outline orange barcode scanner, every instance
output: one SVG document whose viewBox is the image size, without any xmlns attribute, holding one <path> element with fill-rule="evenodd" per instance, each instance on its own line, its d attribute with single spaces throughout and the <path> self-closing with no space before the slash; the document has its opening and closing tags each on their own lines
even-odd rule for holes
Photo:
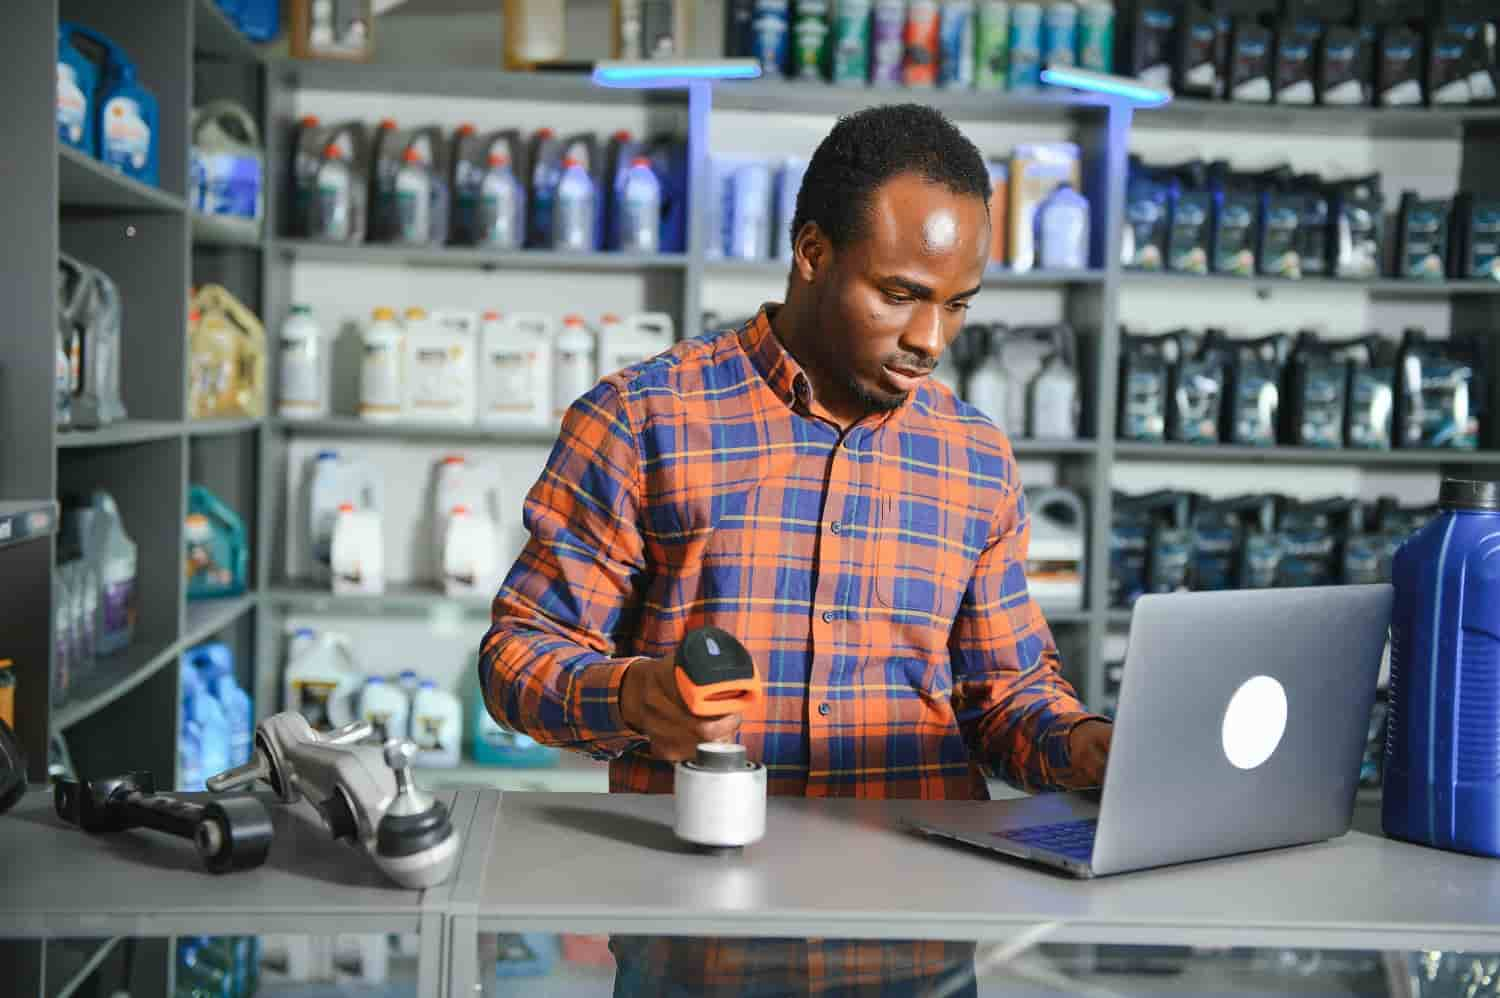
<svg viewBox="0 0 1500 998">
<path fill-rule="evenodd" d="M 720 627 L 706 626 L 690 631 L 680 643 L 675 658 L 675 675 L 678 692 L 689 712 L 701 717 L 717 717 L 737 713 L 745 714 L 759 707 L 763 697 L 763 689 L 750 654 L 738 640 Z"/>
</svg>

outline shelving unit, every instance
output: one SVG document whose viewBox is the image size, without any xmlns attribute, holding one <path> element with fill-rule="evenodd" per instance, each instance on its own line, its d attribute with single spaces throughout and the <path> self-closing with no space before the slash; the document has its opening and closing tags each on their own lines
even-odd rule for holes
<svg viewBox="0 0 1500 998">
<path fill-rule="evenodd" d="M 190 421 L 188 417 L 185 287 L 208 278 L 226 284 L 257 310 L 260 236 L 252 226 L 196 217 L 187 206 L 189 118 L 195 103 L 232 96 L 258 111 L 265 65 L 210 0 L 173 0 L 141 5 L 99 0 L 48 0 L 17 5 L 6 14 L 8 87 L 0 100 L 14 154 L 7 156 L 8 194 L 0 202 L 0 223 L 26 238 L 0 275 L 0 293 L 14 328 L 31 332 L 8 340 L 0 372 L 0 573 L 0 614 L 7 620 L 0 656 L 15 659 L 18 733 L 35 781 L 46 779 L 51 738 L 60 738 L 81 777 L 96 778 L 134 769 L 151 770 L 160 787 L 176 786 L 180 655 L 205 639 L 231 643 L 248 683 L 259 593 L 208 603 L 188 602 L 183 579 L 183 531 L 188 483 L 202 473 L 214 488 L 233 492 L 241 456 L 258 454 L 261 420 Z M 132 644 L 75 677 L 69 688 L 54 695 L 53 584 L 59 499 L 99 489 L 112 493 L 138 551 L 137 620 Z M 60 18 L 104 31 L 136 61 L 139 79 L 157 96 L 159 186 L 140 183 L 55 139 L 56 33 Z M 54 344 L 56 258 L 60 250 L 105 271 L 119 287 L 123 312 L 122 387 L 128 420 L 92 430 L 58 430 L 54 425 Z M 9 995 L 89 993 L 91 974 L 118 952 L 120 938 L 37 942 L 2 989 Z M 172 940 L 131 940 L 134 994 L 172 993 Z M 244 507 L 255 510 L 253 477 Z M 234 270 L 253 278 L 235 289 Z"/>
<path fill-rule="evenodd" d="M 706 284 L 720 279 L 784 279 L 785 263 L 707 260 L 701 210 L 693 212 L 687 253 L 644 256 L 440 247 L 342 246 L 285 237 L 273 179 L 263 226 L 198 216 L 185 203 L 189 111 L 206 100 L 232 96 L 250 107 L 265 127 L 267 178 L 281 176 L 299 94 L 373 98 L 396 93 L 483 103 L 490 121 L 504 122 L 509 102 L 536 101 L 586 107 L 604 132 L 623 109 L 681 121 L 689 105 L 683 91 L 598 90 L 580 75 L 265 61 L 208 0 L 132 5 L 99 0 L 22 3 L 7 17 L 16 56 L 3 99 L 16 193 L 0 201 L 0 223 L 27 236 L 27 250 L 0 271 L 0 294 L 17 329 L 48 330 L 54 321 L 53 265 L 60 249 L 103 268 L 120 283 L 126 313 L 124 391 L 131 420 L 101 430 L 58 432 L 52 424 L 53 351 L 48 337 L 23 337 L 0 370 L 0 453 L 0 608 L 17 637 L 19 731 L 38 779 L 44 774 L 48 734 L 60 732 L 85 772 L 139 768 L 174 774 L 179 655 L 200 641 L 222 636 L 235 646 L 243 686 L 256 692 L 259 715 L 275 710 L 285 622 L 291 615 L 396 619 L 457 611 L 476 632 L 488 598 L 451 600 L 429 583 L 392 584 L 380 597 L 344 597 L 288 576 L 282 542 L 297 509 L 287 470 L 293 455 L 324 439 L 356 447 L 546 448 L 556 432 L 362 422 L 341 414 L 322 420 L 191 420 L 187 405 L 184 286 L 210 281 L 224 284 L 275 330 L 293 299 L 299 266 L 431 271 L 439 281 L 463 270 L 541 275 L 556 281 L 618 281 L 637 276 L 670 306 L 684 334 L 697 334 Z M 827 116 L 904 98 L 932 103 L 963 123 L 1060 127 L 1085 153 L 1085 189 L 1095 207 L 1093 269 L 1077 272 L 988 273 L 985 295 L 1054 293 L 1061 316 L 1080 331 L 1085 440 L 1012 440 L 1022 460 L 1056 462 L 1058 480 L 1087 494 L 1089 505 L 1086 609 L 1048 614 L 1087 700 L 1103 695 L 1103 640 L 1129 623 L 1129 612 L 1107 608 L 1110 493 L 1117 471 L 1148 462 L 1424 471 L 1454 468 L 1489 477 L 1500 467 L 1500 452 L 1366 451 L 1135 444 L 1114 439 L 1121 298 L 1139 289 L 1252 290 L 1265 297 L 1345 292 L 1400 307 L 1450 301 L 1455 326 L 1500 327 L 1500 283 L 1249 279 L 1135 273 L 1118 264 L 1127 154 L 1134 130 L 1173 129 L 1460 143 L 1464 189 L 1499 194 L 1500 108 L 1398 110 L 1266 107 L 1185 101 L 1137 114 L 1094 97 L 1059 92 L 1027 96 L 824 87 L 758 82 L 717 88 L 715 111 Z M 55 705 L 50 697 L 52 526 L 10 543 L 3 531 L 78 489 L 101 487 L 116 492 L 141 552 L 142 620 L 134 646 L 94 671 Z M 57 17 L 95 24 L 132 51 L 161 103 L 161 188 L 142 185 L 55 141 L 53 58 Z M 187 485 L 200 479 L 224 494 L 251 527 L 252 592 L 228 600 L 188 603 L 181 577 L 181 532 Z M 691 189 L 700 210 L 709 136 L 689 134 Z M 160 950 L 160 993 L 171 993 L 169 940 Z M 1491 385 L 1488 411 L 1500 412 L 1500 387 Z M 278 370 L 274 334 L 267 369 Z"/>
</svg>

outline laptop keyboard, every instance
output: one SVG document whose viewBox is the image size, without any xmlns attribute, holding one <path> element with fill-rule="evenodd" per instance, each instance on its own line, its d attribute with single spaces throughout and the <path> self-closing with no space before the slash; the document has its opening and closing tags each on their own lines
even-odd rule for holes
<svg viewBox="0 0 1500 998">
<path fill-rule="evenodd" d="M 1088 862 L 1091 858 L 1097 823 L 1096 818 L 1079 820 L 1013 829 L 996 832 L 996 836 L 1025 845 L 1058 853 L 1072 859 Z"/>
</svg>

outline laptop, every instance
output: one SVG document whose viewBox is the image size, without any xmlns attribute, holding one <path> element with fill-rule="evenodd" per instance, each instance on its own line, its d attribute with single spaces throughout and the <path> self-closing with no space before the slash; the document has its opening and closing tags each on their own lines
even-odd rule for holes
<svg viewBox="0 0 1500 998">
<path fill-rule="evenodd" d="M 1003 855 L 1060 869 L 1079 877 L 1093 877 L 1324 840 L 1342 835 L 1350 826 L 1367 732 L 1389 625 L 1393 588 L 1384 584 L 1141 596 L 1135 605 L 1102 795 L 1052 794 L 974 806 L 938 821 L 915 823 L 916 830 Z"/>
</svg>

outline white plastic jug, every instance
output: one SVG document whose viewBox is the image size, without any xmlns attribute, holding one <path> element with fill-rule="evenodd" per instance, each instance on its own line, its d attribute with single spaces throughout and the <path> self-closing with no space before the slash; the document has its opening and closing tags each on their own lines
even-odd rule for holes
<svg viewBox="0 0 1500 998">
<path fill-rule="evenodd" d="M 375 737 L 380 743 L 391 737 L 409 738 L 409 700 L 406 694 L 398 685 L 387 682 L 384 678 L 372 676 L 366 679 L 360 695 L 360 719 L 371 724 L 375 732 Z"/>
<path fill-rule="evenodd" d="M 438 467 L 434 485 L 432 515 L 432 548 L 440 575 L 442 570 L 443 551 L 448 535 L 448 519 L 455 507 L 464 506 L 475 514 L 488 516 L 491 511 L 491 498 L 497 487 L 493 470 L 457 454 L 444 456 Z"/>
<path fill-rule="evenodd" d="M 346 725 L 354 719 L 354 700 L 360 687 L 360 676 L 354 665 L 354 658 L 348 637 L 340 632 L 303 628 L 295 632 L 289 645 L 287 665 L 283 675 L 283 708 L 301 713 L 317 730 L 328 730 Z"/>
<path fill-rule="evenodd" d="M 553 317 L 540 313 L 513 313 L 502 318 L 498 312 L 486 312 L 482 324 L 483 350 L 480 375 L 480 421 L 490 427 L 525 429 L 555 426 L 553 408 L 553 354 L 556 331 Z"/>
<path fill-rule="evenodd" d="M 382 509 L 381 480 L 373 468 L 364 462 L 342 457 L 334 449 L 320 451 L 313 463 L 308 494 L 308 574 L 319 581 L 327 581 L 330 576 L 334 527 L 340 506 L 350 504 L 359 509 L 377 511 Z"/>
<path fill-rule="evenodd" d="M 574 402 L 594 387 L 598 379 L 595 336 L 579 315 L 567 315 L 563 321 L 563 329 L 555 341 L 553 406 L 555 418 L 560 419 Z"/>
<path fill-rule="evenodd" d="M 1008 433 L 1014 433 L 1020 429 L 1007 426 L 1006 420 L 1009 397 L 1012 393 L 1009 378 L 1005 368 L 1004 351 L 999 337 L 993 337 L 990 349 L 978 365 L 969 373 L 964 400 L 991 419 L 995 424 Z"/>
<path fill-rule="evenodd" d="M 443 551 L 443 586 L 447 596 L 493 595 L 498 586 L 498 544 L 495 523 L 483 510 L 476 510 L 460 503 L 450 509 L 447 518 L 447 533 Z"/>
<path fill-rule="evenodd" d="M 381 518 L 379 512 L 357 509 L 353 504 L 345 503 L 339 507 L 334 527 L 331 551 L 332 591 L 339 595 L 377 595 L 384 592 L 385 584 L 384 554 Z"/>
<path fill-rule="evenodd" d="M 671 348 L 674 341 L 674 324 L 670 315 L 663 313 L 637 313 L 621 319 L 611 315 L 604 317 L 599 338 L 599 374 L 611 373 L 648 359 Z"/>
<path fill-rule="evenodd" d="M 1080 497 L 1071 491 L 1058 488 L 1026 489 L 1025 498 L 1031 525 L 1031 535 L 1026 572 L 1028 590 L 1043 610 L 1077 610 L 1082 609 L 1085 548 L 1085 507 Z"/>
<path fill-rule="evenodd" d="M 321 328 L 308 305 L 294 305 L 281 330 L 278 414 L 285 419 L 308 419 L 325 417 L 329 410 L 329 354 L 324 342 Z"/>
<path fill-rule="evenodd" d="M 363 353 L 361 365 L 359 415 L 364 421 L 391 422 L 401 419 L 404 402 L 404 333 L 391 308 L 379 307 L 372 312 L 372 320 L 363 333 Z"/>
<path fill-rule="evenodd" d="M 411 727 L 412 738 L 418 749 L 414 762 L 418 765 L 430 767 L 449 767 L 458 765 L 461 754 L 462 726 L 462 708 L 458 697 L 450 692 L 438 689 L 433 680 L 423 680 L 414 699 Z"/>
<path fill-rule="evenodd" d="M 472 424 L 476 418 L 477 366 L 479 315 L 471 310 L 445 309 L 409 319 L 405 333 L 403 414 L 408 421 L 417 422 Z"/>
</svg>

